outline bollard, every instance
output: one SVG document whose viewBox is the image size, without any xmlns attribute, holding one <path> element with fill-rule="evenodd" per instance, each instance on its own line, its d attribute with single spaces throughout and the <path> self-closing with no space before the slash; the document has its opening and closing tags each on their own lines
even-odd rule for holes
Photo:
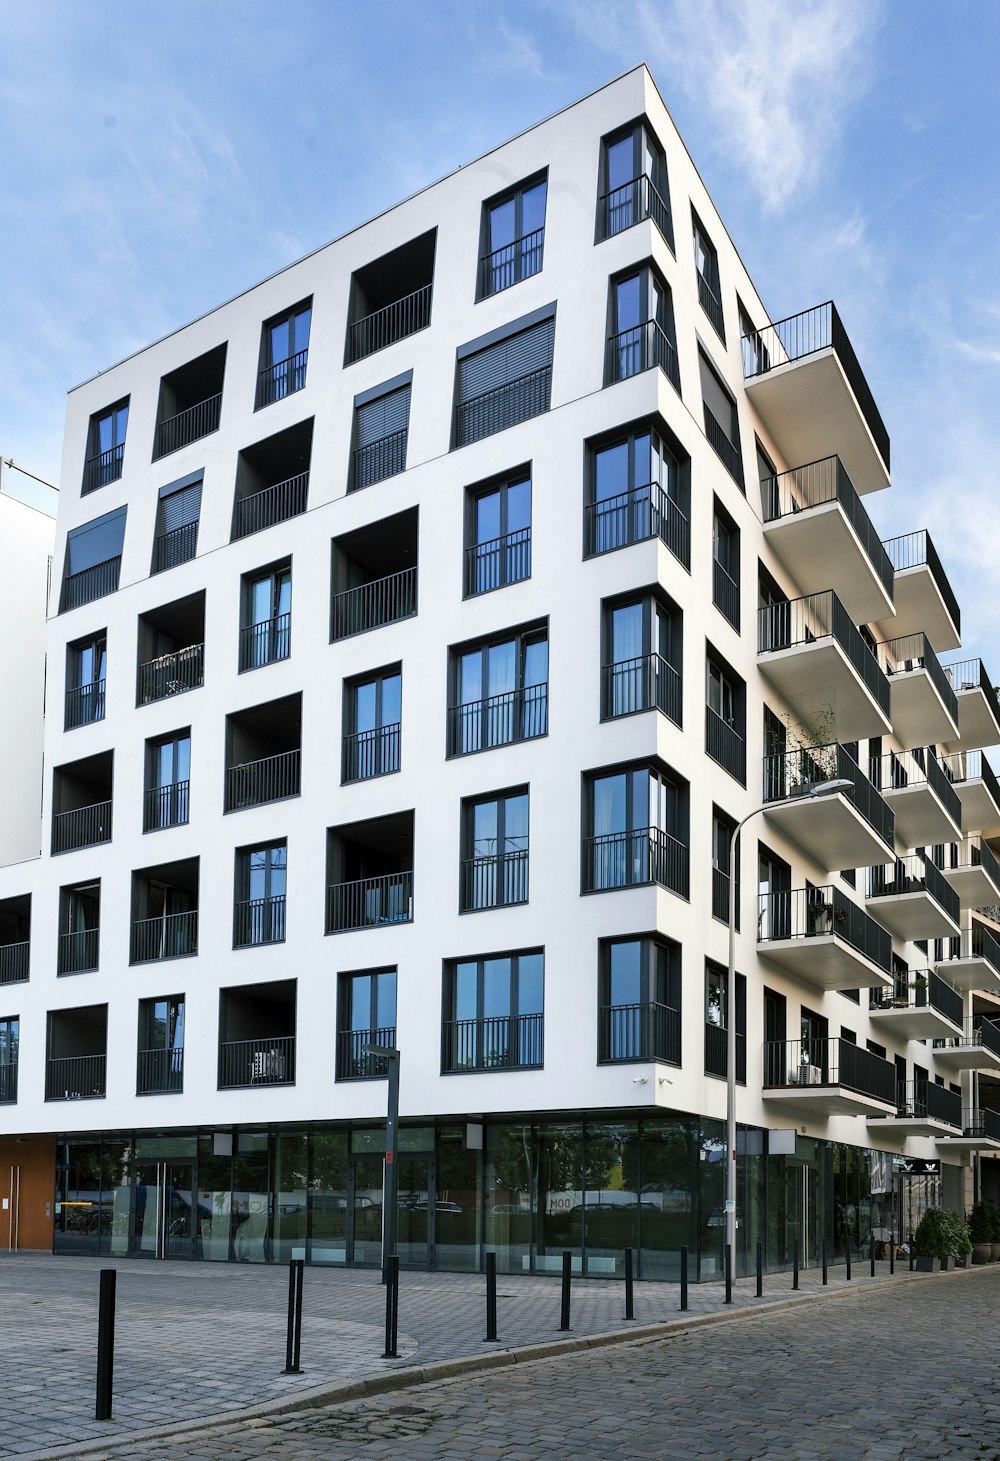
<svg viewBox="0 0 1000 1461">
<path fill-rule="evenodd" d="M 385 1345 L 384 1358 L 397 1358 L 399 1266 L 399 1256 L 394 1254 L 387 1258 Z"/>
<path fill-rule="evenodd" d="M 562 1269 L 560 1332 L 567 1332 L 571 1329 L 570 1318 L 570 1304 L 571 1298 L 570 1294 L 572 1259 L 572 1254 L 568 1249 L 563 1252 Z"/>
<path fill-rule="evenodd" d="M 626 1321 L 634 1320 L 634 1292 L 633 1251 L 630 1247 L 625 1252 L 625 1313 L 624 1317 Z"/>
<path fill-rule="evenodd" d="M 756 1297 L 761 1298 L 763 1295 L 763 1255 L 764 1249 L 762 1241 L 758 1241 L 757 1245 L 756 1262 Z"/>
<path fill-rule="evenodd" d="M 685 1312 L 688 1308 L 688 1246 L 682 1246 L 680 1253 L 680 1310 Z"/>
<path fill-rule="evenodd" d="M 889 1261 L 890 1265 L 890 1276 L 894 1275 L 895 1269 L 895 1255 L 896 1241 L 894 1231 L 890 1235 L 890 1257 Z"/>
<path fill-rule="evenodd" d="M 725 1248 L 724 1255 L 725 1287 L 725 1303 L 730 1305 L 733 1301 L 732 1296 L 731 1250 L 728 1243 Z"/>
<path fill-rule="evenodd" d="M 848 1230 L 846 1236 L 846 1248 L 845 1252 L 846 1262 L 846 1280 L 851 1281 L 852 1274 L 851 1269 L 851 1242 L 850 1231 Z"/>
<path fill-rule="evenodd" d="M 496 1284 L 496 1252 L 486 1252 L 486 1309 L 487 1319 L 486 1324 L 487 1330 L 485 1338 L 486 1342 L 497 1341 Z"/>
<path fill-rule="evenodd" d="M 912 1231 L 910 1231 L 908 1245 L 909 1271 L 913 1273 L 915 1266 L 914 1239 Z"/>
<path fill-rule="evenodd" d="M 799 1286 L 799 1241 L 796 1237 L 793 1241 L 793 1281 L 792 1286 L 793 1290 L 798 1290 Z"/>
<path fill-rule="evenodd" d="M 828 1264 L 827 1241 L 824 1237 L 822 1241 L 822 1282 L 823 1286 L 828 1286 Z"/>
<path fill-rule="evenodd" d="M 875 1241 L 871 1234 L 869 1239 L 870 1245 L 870 1276 L 875 1279 L 876 1273 L 875 1246 Z"/>
<path fill-rule="evenodd" d="M 99 1293 L 99 1309 L 96 1402 L 95 1416 L 97 1420 L 110 1420 L 112 1415 L 112 1394 L 114 1351 L 116 1273 L 115 1269 L 104 1269 L 100 1271 Z"/>
<path fill-rule="evenodd" d="M 300 1365 L 304 1260 L 290 1260 L 289 1267 L 289 1287 L 286 1344 L 286 1362 L 283 1374 L 301 1374 Z"/>
</svg>

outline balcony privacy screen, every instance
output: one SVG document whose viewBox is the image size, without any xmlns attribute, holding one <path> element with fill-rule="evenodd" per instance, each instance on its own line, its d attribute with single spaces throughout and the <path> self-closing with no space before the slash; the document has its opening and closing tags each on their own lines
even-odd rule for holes
<svg viewBox="0 0 1000 1461">
<path fill-rule="evenodd" d="M 555 319 L 550 317 L 460 359 L 458 369 L 456 442 L 460 447 L 548 410 L 550 402 Z"/>
</svg>

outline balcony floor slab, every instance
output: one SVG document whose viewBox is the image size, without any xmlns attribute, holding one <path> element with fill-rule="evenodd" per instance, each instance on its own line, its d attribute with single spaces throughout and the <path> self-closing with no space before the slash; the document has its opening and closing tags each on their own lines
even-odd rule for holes
<svg viewBox="0 0 1000 1461">
<path fill-rule="evenodd" d="M 909 941 L 922 939 L 956 937 L 959 932 L 958 926 L 932 896 L 921 889 L 907 893 L 882 895 L 865 899 L 868 913 L 900 940 Z"/>
<path fill-rule="evenodd" d="M 798 976 L 816 988 L 825 991 L 868 988 L 885 988 L 892 984 L 891 976 L 837 935 L 830 933 L 794 938 L 758 941 L 757 950 L 760 957 Z"/>
<path fill-rule="evenodd" d="M 909 1005 L 901 1008 L 873 1009 L 868 1012 L 873 1024 L 905 1040 L 943 1039 L 956 1037 L 959 1027 L 931 1005 L 917 1007 Z"/>
<path fill-rule="evenodd" d="M 885 855 L 888 846 L 846 796 L 839 795 L 815 798 L 804 796 L 770 804 L 765 809 L 765 820 L 798 845 L 821 866 L 830 871 L 878 864 Z"/>
<path fill-rule="evenodd" d="M 803 1108 L 815 1113 L 834 1115 L 894 1116 L 896 1103 L 884 1101 L 877 1097 L 867 1095 L 838 1084 L 809 1085 L 765 1088 L 762 1093 L 762 1099 L 766 1102 Z"/>
</svg>

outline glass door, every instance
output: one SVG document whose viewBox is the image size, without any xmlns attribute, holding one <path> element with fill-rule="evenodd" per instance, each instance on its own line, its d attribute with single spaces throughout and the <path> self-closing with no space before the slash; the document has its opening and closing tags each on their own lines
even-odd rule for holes
<svg viewBox="0 0 1000 1461">
<path fill-rule="evenodd" d="M 154 1258 L 190 1258 L 194 1257 L 195 1223 L 195 1193 L 193 1181 L 193 1165 L 189 1162 L 138 1162 L 136 1170 L 133 1215 L 132 1256 Z"/>
<path fill-rule="evenodd" d="M 381 1266 L 384 1187 L 384 1159 L 381 1155 L 355 1155 L 351 1161 L 349 1207 L 348 1262 L 359 1265 Z"/>
<path fill-rule="evenodd" d="M 406 1155 L 398 1156 L 398 1192 L 397 1247 L 401 1267 L 430 1269 L 433 1251 L 435 1179 L 433 1155 Z"/>
</svg>

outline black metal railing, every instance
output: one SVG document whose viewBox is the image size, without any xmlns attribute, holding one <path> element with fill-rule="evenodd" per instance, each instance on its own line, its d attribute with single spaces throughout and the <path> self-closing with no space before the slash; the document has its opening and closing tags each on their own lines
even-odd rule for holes
<svg viewBox="0 0 1000 1461">
<path fill-rule="evenodd" d="M 730 910 L 729 900 L 730 890 L 730 874 L 721 867 L 713 866 L 712 871 L 712 916 L 728 923 Z M 737 907 L 737 929 L 739 926 L 739 911 Z"/>
<path fill-rule="evenodd" d="M 262 621 L 245 626 L 240 632 L 239 657 L 239 670 L 243 671 L 264 666 L 288 658 L 290 654 L 291 613 L 287 612 Z"/>
<path fill-rule="evenodd" d="M 961 630 L 961 613 L 959 604 L 928 532 L 924 529 L 885 540 L 883 546 L 895 572 L 902 572 L 913 568 L 925 566 L 929 569 L 957 633 Z"/>
<path fill-rule="evenodd" d="M 354 782 L 397 772 L 400 768 L 401 723 L 396 722 L 343 736 L 343 782 Z"/>
<path fill-rule="evenodd" d="M 122 442 L 102 452 L 87 459 L 85 463 L 82 490 L 84 496 L 121 478 L 122 474 L 125 443 Z"/>
<path fill-rule="evenodd" d="M 184 1048 L 139 1050 L 137 1061 L 137 1095 L 177 1093 L 183 1091 Z"/>
<path fill-rule="evenodd" d="M 658 537 L 685 568 L 690 568 L 690 526 L 688 518 L 675 501 L 656 483 L 636 487 L 587 505 L 585 509 L 585 556 L 595 556 L 639 542 Z"/>
<path fill-rule="evenodd" d="M 457 403 L 456 416 L 456 442 L 460 447 L 501 431 L 546 412 L 550 409 L 552 367 L 547 365 L 516 379 Z"/>
<path fill-rule="evenodd" d="M 9 1104 L 16 1103 L 17 1097 L 17 1084 L 18 1062 L 16 1058 L 8 1061 L 0 1062 L 0 1104 Z"/>
<path fill-rule="evenodd" d="M 548 682 L 529 686 L 448 708 L 448 754 L 452 756 L 464 755 L 545 735 L 548 730 Z"/>
<path fill-rule="evenodd" d="M 745 483 L 741 450 L 738 443 L 732 441 L 729 435 L 711 411 L 706 403 L 703 403 L 704 424 L 706 437 L 713 449 L 719 457 L 726 469 L 740 488 L 745 491 Z"/>
<path fill-rule="evenodd" d="M 713 558 L 713 603 L 738 633 L 740 626 L 740 601 L 739 584 L 717 558 Z"/>
<path fill-rule="evenodd" d="M 133 921 L 131 926 L 130 963 L 138 963 L 195 955 L 198 950 L 198 910 L 194 909 Z"/>
<path fill-rule="evenodd" d="M 956 694 L 929 641 L 923 633 L 913 633 L 880 643 L 878 647 L 879 659 L 884 673 L 889 676 L 918 671 L 926 672 L 953 722 L 957 724 L 958 706 Z"/>
<path fill-rule="evenodd" d="M 924 1079 L 896 1083 L 896 1116 L 901 1119 L 930 1119 L 937 1120 L 956 1128 L 962 1128 L 962 1098 L 960 1093 Z"/>
<path fill-rule="evenodd" d="M 524 903 L 528 901 L 529 866 L 529 851 L 527 846 L 504 852 L 463 859 L 461 865 L 461 912 L 478 911 Z"/>
<path fill-rule="evenodd" d="M 68 730 L 105 719 L 105 688 L 106 682 L 104 678 L 65 691 L 65 729 Z"/>
<path fill-rule="evenodd" d="M 689 848 L 675 837 L 654 826 L 638 828 L 583 838 L 583 892 L 590 892 L 653 884 L 658 884 L 686 898 L 689 894 Z"/>
<path fill-rule="evenodd" d="M 945 844 L 943 861 L 939 864 L 945 872 L 976 868 L 981 868 L 991 882 L 998 897 L 1000 897 L 1000 864 L 988 844 L 980 836 L 971 836 L 957 843 Z"/>
<path fill-rule="evenodd" d="M 49 1059 L 46 1064 L 45 1100 L 68 1100 L 102 1098 L 106 1093 L 106 1054 L 78 1056 Z"/>
<path fill-rule="evenodd" d="M 190 407 L 159 423 L 156 429 L 154 460 L 171 453 L 217 430 L 220 422 L 222 392 Z"/>
<path fill-rule="evenodd" d="M 927 969 L 894 975 L 892 986 L 870 990 L 870 1009 L 875 1010 L 888 1010 L 932 1008 L 956 1025 L 962 1026 L 964 1005 L 961 995 L 932 970 Z"/>
<path fill-rule="evenodd" d="M 948 771 L 928 747 L 918 755 L 911 751 L 897 751 L 887 753 L 873 763 L 879 787 L 887 798 L 894 792 L 926 784 L 934 793 L 956 826 L 961 826 L 962 814 L 961 802 Z"/>
<path fill-rule="evenodd" d="M 892 561 L 839 457 L 831 456 L 760 481 L 764 523 L 775 522 L 833 502 L 840 504 L 882 586 L 891 600 L 894 588 L 894 569 Z"/>
<path fill-rule="evenodd" d="M 697 280 L 699 301 L 721 339 L 725 344 L 724 316 L 722 302 L 703 273 L 697 269 Z"/>
<path fill-rule="evenodd" d="M 916 852 L 894 860 L 892 864 L 869 867 L 867 871 L 866 896 L 870 901 L 886 897 L 899 897 L 917 893 L 927 893 L 956 924 L 960 911 L 960 898 L 928 856 Z"/>
<path fill-rule="evenodd" d="M 233 939 L 234 947 L 244 947 L 283 942 L 285 938 L 286 917 L 285 910 L 286 901 L 284 893 L 271 896 L 237 901 L 234 905 L 234 928 Z"/>
<path fill-rule="evenodd" d="M 57 973 L 61 975 L 92 971 L 98 969 L 99 939 L 99 928 L 88 928 L 59 934 L 57 962 Z"/>
<path fill-rule="evenodd" d="M 681 1010 L 660 1003 L 648 1002 L 602 1006 L 599 1011 L 599 1036 L 598 1059 L 603 1062 L 657 1060 L 676 1065 L 681 1063 Z"/>
<path fill-rule="evenodd" d="M 413 874 L 411 870 L 334 884 L 328 887 L 327 910 L 327 932 L 349 931 L 413 921 Z"/>
<path fill-rule="evenodd" d="M 943 773 L 953 786 L 981 779 L 996 808 L 1000 808 L 1000 782 L 981 749 L 949 754 L 937 758 Z"/>
<path fill-rule="evenodd" d="M 309 471 L 306 471 L 237 499 L 236 503 L 232 538 L 236 540 L 266 529 L 304 513 L 307 507 Z"/>
<path fill-rule="evenodd" d="M 831 935 L 837 936 L 887 974 L 892 968 L 892 936 L 859 906 L 846 897 L 837 886 L 826 885 L 813 888 L 761 893 L 758 899 L 758 943 Z"/>
<path fill-rule="evenodd" d="M 266 367 L 258 373 L 257 404 L 259 409 L 301 389 L 305 386 L 308 358 L 308 347 L 283 360 Z"/>
<path fill-rule="evenodd" d="M 189 820 L 189 797 L 190 781 L 185 780 L 147 789 L 145 793 L 143 828 L 144 832 L 163 829 L 186 824 Z"/>
<path fill-rule="evenodd" d="M 890 445 L 889 436 L 849 339 L 832 300 L 753 332 L 742 340 L 744 377 L 748 380 L 778 367 L 830 348 L 836 353 L 876 447 L 887 470 L 890 465 Z"/>
<path fill-rule="evenodd" d="M 706 1074 L 726 1079 L 728 1071 L 728 1031 L 723 1025 L 712 1022 L 705 1022 L 705 1044 L 704 1061 Z M 737 1028 L 736 1039 L 736 1082 L 746 1083 L 746 1036 Z"/>
<path fill-rule="evenodd" d="M 894 845 L 894 814 L 880 793 L 860 768 L 856 760 L 844 746 L 837 743 L 817 746 L 801 747 L 765 757 L 763 765 L 763 799 L 765 803 L 808 797 L 814 787 L 828 781 L 841 779 L 849 781 L 853 789 L 851 804 L 890 848 Z"/>
<path fill-rule="evenodd" d="M 709 706 L 706 706 L 706 735 L 705 746 L 706 754 L 743 785 L 746 785 L 746 746 L 744 738 L 732 723 L 728 722 Z"/>
<path fill-rule="evenodd" d="M 543 260 L 544 226 L 480 257 L 480 297 L 488 297 L 540 272 Z"/>
<path fill-rule="evenodd" d="M 352 363 L 391 345 L 430 325 L 432 283 L 428 284 L 351 323 L 349 329 L 348 363 Z"/>
<path fill-rule="evenodd" d="M 201 687 L 204 682 L 204 643 L 199 643 L 171 652 L 139 666 L 138 677 L 138 704 L 144 705 Z"/>
<path fill-rule="evenodd" d="M 609 384 L 620 382 L 659 366 L 676 390 L 680 393 L 680 379 L 676 348 L 656 320 L 647 321 L 611 336 L 607 342 L 606 375 Z"/>
<path fill-rule="evenodd" d="M 55 854 L 110 842 L 112 834 L 112 801 L 108 800 L 86 806 L 54 814 L 52 830 L 52 851 Z"/>
<path fill-rule="evenodd" d="M 253 761 L 242 763 L 226 769 L 226 785 L 225 811 L 229 812 L 300 795 L 301 752 L 298 748 Z"/>
<path fill-rule="evenodd" d="M 334 641 L 399 621 L 417 613 L 417 568 L 412 567 L 335 594 L 332 599 L 331 622 L 331 636 Z"/>
<path fill-rule="evenodd" d="M 890 714 L 890 685 L 875 658 L 834 591 L 827 591 L 793 600 L 765 606 L 758 610 L 758 654 L 764 654 L 812 644 L 824 638 L 832 638 L 840 647 L 885 716 Z"/>
<path fill-rule="evenodd" d="M 196 554 L 198 527 L 198 521 L 193 521 L 157 535 L 155 540 L 153 572 L 157 573 L 171 569 L 193 559 Z"/>
<path fill-rule="evenodd" d="M 894 1106 L 896 1098 L 896 1071 L 891 1062 L 847 1040 L 837 1037 L 810 1037 L 805 1039 L 786 1041 L 766 1041 L 764 1047 L 764 1087 L 838 1085 Z"/>
<path fill-rule="evenodd" d="M 397 1027 L 393 1026 L 345 1030 L 338 1032 L 336 1052 L 336 1080 L 345 1080 L 385 1078 L 388 1073 L 388 1061 L 386 1057 L 373 1054 L 365 1047 L 373 1045 L 389 1048 L 395 1048 Z"/>
<path fill-rule="evenodd" d="M 541 1068 L 543 1064 L 543 1015 L 539 1013 L 445 1021 L 443 1028 L 443 1071 L 451 1072 Z"/>
<path fill-rule="evenodd" d="M 962 1127 L 964 1136 L 996 1142 L 1000 1142 L 1000 1114 L 986 1108 L 962 1108 Z"/>
<path fill-rule="evenodd" d="M 60 612 L 66 612 L 118 591 L 122 557 L 118 555 L 77 573 L 67 575 L 63 581 L 60 600 Z"/>
<path fill-rule="evenodd" d="M 647 174 L 642 174 L 603 195 L 600 200 L 600 212 L 604 237 L 611 237 L 647 219 L 654 222 L 673 252 L 674 248 L 672 218 L 668 202 L 662 197 Z"/>
<path fill-rule="evenodd" d="M 295 1035 L 269 1035 L 258 1039 L 219 1042 L 219 1089 L 230 1089 L 263 1085 L 280 1085 L 295 1084 Z"/>
<path fill-rule="evenodd" d="M 602 717 L 612 718 L 657 708 L 679 727 L 682 723 L 682 679 L 678 670 L 657 653 L 652 653 L 602 666 Z"/>
<path fill-rule="evenodd" d="M 960 935 L 943 941 L 943 963 L 952 960 L 961 961 L 982 960 L 990 964 L 995 974 L 1000 975 L 1000 942 L 992 932 L 976 922 L 971 928 L 963 930 Z"/>
<path fill-rule="evenodd" d="M 531 528 L 527 527 L 471 546 L 465 550 L 465 595 L 469 597 L 494 590 L 529 578 L 531 574 Z"/>
<path fill-rule="evenodd" d="M 408 428 L 404 428 L 364 445 L 356 447 L 352 453 L 352 467 L 349 487 L 351 491 L 366 488 L 401 472 L 405 469 Z"/>
<path fill-rule="evenodd" d="M 25 941 L 0 945 L 0 985 L 26 981 L 29 976 L 30 943 Z"/>
<path fill-rule="evenodd" d="M 952 1049 L 981 1048 L 1000 1058 L 1000 1028 L 992 1021 L 980 1016 L 973 1016 L 962 1021 L 962 1035 L 952 1037 L 934 1039 L 934 1049 Z"/>
<path fill-rule="evenodd" d="M 965 661 L 952 663 L 943 667 L 949 681 L 957 695 L 978 690 L 984 695 L 997 728 L 997 735 L 1000 740 L 1000 703 L 996 689 L 987 675 L 981 659 L 973 659 Z"/>
</svg>

